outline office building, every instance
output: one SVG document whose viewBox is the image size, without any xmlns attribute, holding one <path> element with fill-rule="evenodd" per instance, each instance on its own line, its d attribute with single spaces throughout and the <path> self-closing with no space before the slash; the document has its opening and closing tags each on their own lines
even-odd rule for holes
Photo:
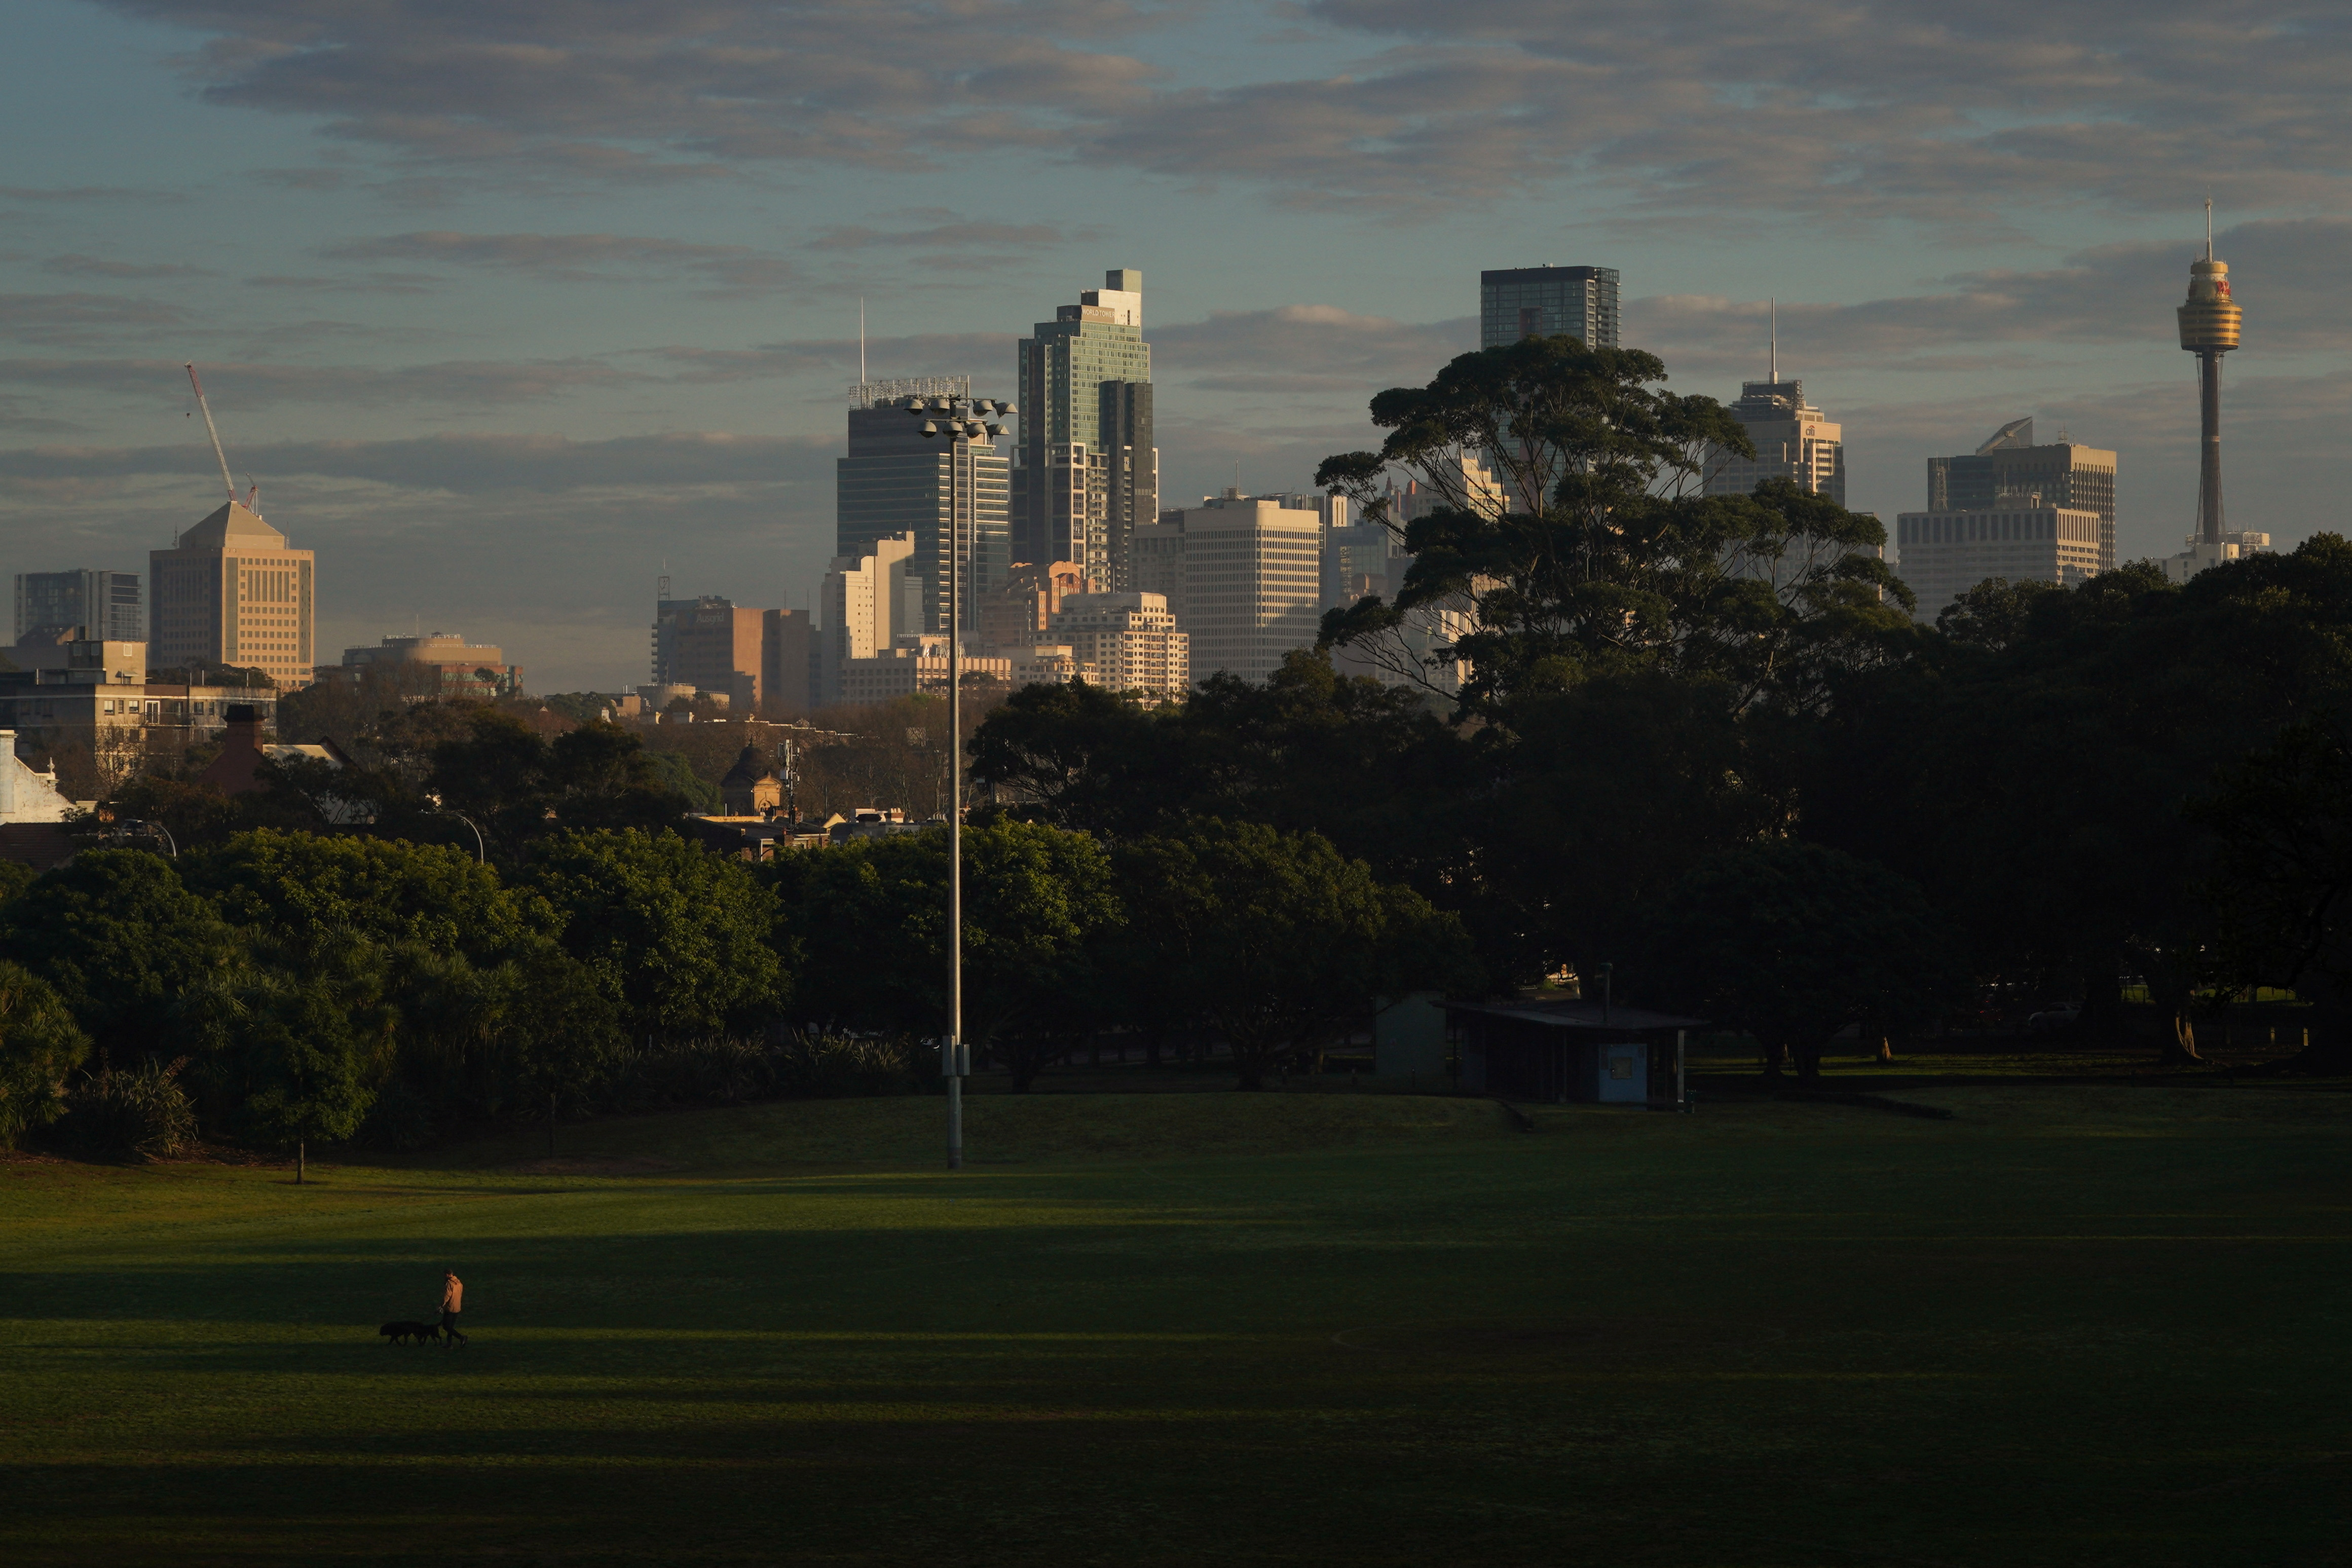
<svg viewBox="0 0 2352 1568">
<path fill-rule="evenodd" d="M 1529 337 L 1570 334 L 1594 349 L 1619 347 L 1619 271 L 1613 268 L 1546 266 L 1482 270 L 1480 277 L 1480 348 L 1502 346 Z"/>
<path fill-rule="evenodd" d="M 689 600 L 665 597 L 657 602 L 652 641 L 653 653 L 651 689 L 685 691 L 717 698 L 733 711 L 753 715 L 792 716 L 804 713 L 811 702 L 812 642 L 808 616 L 799 611 L 737 606 L 725 596 L 704 595 Z M 902 604 L 915 584 L 902 578 L 899 584 Z"/>
<path fill-rule="evenodd" d="M 1091 591 L 1123 592 L 1135 588 L 1132 555 L 1135 531 L 1151 524 L 1158 512 L 1158 458 L 1153 426 L 1150 346 L 1142 339 L 1140 271 L 1124 268 L 1108 271 L 1104 289 L 1082 291 L 1077 304 L 1057 307 L 1055 321 L 1039 323 L 1017 347 L 1019 437 L 1013 473 L 1012 557 L 1017 563 L 1071 562 Z"/>
<path fill-rule="evenodd" d="M 901 637 L 919 635 L 923 611 L 919 583 L 908 569 L 917 542 L 911 533 L 877 540 L 867 553 L 836 556 L 829 566 L 823 584 L 823 626 L 817 632 L 817 697 L 821 704 L 845 701 L 844 678 L 851 661 L 871 658 L 894 647 Z"/>
<path fill-rule="evenodd" d="M 1286 652 L 1314 645 L 1319 633 L 1322 519 L 1319 513 L 1232 491 L 1170 514 L 1152 527 L 1152 574 L 1163 579 L 1171 563 L 1181 562 L 1181 610 L 1171 610 L 1188 638 L 1190 667 L 1195 682 L 1219 671 L 1258 682 L 1277 670 Z"/>
<path fill-rule="evenodd" d="M 1087 679 L 1112 690 L 1159 700 L 1181 698 L 1190 682 L 1189 635 L 1180 629 L 1161 594 L 1139 592 L 1121 594 L 1077 594 L 1066 597 L 1052 620 L 1050 633 L 1053 642 L 1066 646 L 1078 667 L 1092 667 Z"/>
<path fill-rule="evenodd" d="M 1916 618 L 1930 623 L 1959 595 L 1989 579 L 2077 584 L 2100 572 L 2102 519 L 2096 510 L 2053 504 L 2036 491 L 1997 494 L 1990 507 L 1965 510 L 1933 510 L 1898 514 L 1896 528 L 1897 574 L 1916 595 Z"/>
<path fill-rule="evenodd" d="M 1846 479 L 1841 425 L 1826 421 L 1822 410 L 1804 402 L 1801 381 L 1777 379 L 1743 383 L 1741 396 L 1728 409 L 1744 426 L 1757 455 L 1745 458 L 1726 448 L 1710 447 L 1706 453 L 1704 489 L 1707 495 L 1748 495 L 1768 479 L 1787 479 L 1804 490 L 1822 496 L 1842 507 L 1845 504 Z"/>
<path fill-rule="evenodd" d="M 2033 420 L 2030 416 L 2007 422 L 1971 454 L 1927 460 L 1928 511 L 1969 511 L 1990 510 L 2000 494 L 2035 492 L 2052 506 L 2095 511 L 2101 516 L 2099 571 L 2112 570 L 2116 563 L 2116 453 L 2068 441 L 2063 433 L 2056 444 L 2035 445 Z"/>
<path fill-rule="evenodd" d="M 405 687 L 415 687 L 415 695 L 486 700 L 519 695 L 521 689 L 520 668 L 505 663 L 500 647 L 468 644 L 462 636 L 439 631 L 429 635 L 384 637 L 377 646 L 345 648 L 338 675 L 356 682 L 369 669 L 391 675 Z"/>
<path fill-rule="evenodd" d="M 961 563 L 969 626 L 970 610 L 1006 582 L 1011 561 L 1011 461 L 988 441 L 954 443 L 921 431 L 928 419 L 909 410 L 908 400 L 970 396 L 967 378 L 910 378 L 856 384 L 850 390 L 846 455 L 836 460 L 836 553 L 853 558 L 869 554 L 877 540 L 911 534 L 916 547 L 908 569 L 921 596 L 920 629 L 947 631 L 947 564 L 940 542 L 950 535 L 950 496 L 957 514 L 955 532 L 964 552 Z"/>
<path fill-rule="evenodd" d="M 305 686 L 314 676 L 315 559 L 312 551 L 290 549 L 285 536 L 243 505 L 231 500 L 179 537 L 174 548 L 150 552 L 153 603 L 150 658 L 162 668 L 240 668 L 259 670 L 281 688 Z"/>
<path fill-rule="evenodd" d="M 88 569 L 60 572 L 19 574 L 15 578 L 15 637 L 45 631 L 109 641 L 143 642 L 146 638 L 142 612 L 141 579 L 137 574 Z"/>
</svg>

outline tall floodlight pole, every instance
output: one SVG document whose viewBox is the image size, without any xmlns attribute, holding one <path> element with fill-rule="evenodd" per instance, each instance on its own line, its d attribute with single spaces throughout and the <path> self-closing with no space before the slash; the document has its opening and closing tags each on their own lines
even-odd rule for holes
<svg viewBox="0 0 2352 1568">
<path fill-rule="evenodd" d="M 927 439 L 946 437 L 949 472 L 947 552 L 948 558 L 948 674 L 950 713 L 948 844 L 950 944 L 948 1030 L 941 1055 L 949 1112 L 949 1169 L 959 1170 L 962 1163 L 961 1083 L 969 1071 L 969 1053 L 961 1033 L 961 646 L 964 618 L 961 563 L 967 535 L 961 501 L 977 487 L 960 483 L 961 470 L 974 441 L 985 438 L 992 444 L 1004 428 L 991 419 L 1017 412 L 1012 405 L 971 398 L 968 380 L 961 396 L 908 400 L 909 413 L 927 416 L 920 431 Z"/>
</svg>

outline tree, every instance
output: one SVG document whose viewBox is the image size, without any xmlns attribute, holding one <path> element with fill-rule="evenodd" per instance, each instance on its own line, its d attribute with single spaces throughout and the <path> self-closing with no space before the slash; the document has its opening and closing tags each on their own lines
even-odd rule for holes
<svg viewBox="0 0 2352 1568">
<path fill-rule="evenodd" d="M 67 1076 L 85 1060 L 90 1043 L 55 989 L 17 963 L 0 962 L 0 1149 L 15 1148 L 26 1133 L 56 1120 L 65 1108 Z"/>
<path fill-rule="evenodd" d="M 1381 639 L 1418 608 L 1454 608 L 1470 624 L 1440 658 L 1471 661 L 1459 698 L 1463 710 L 1482 712 L 1517 693 L 1557 689 L 1590 673 L 1649 664 L 1731 679 L 1759 694 L 1820 662 L 1857 657 L 1846 645 L 1899 630 L 1913 598 L 1875 552 L 1886 536 L 1877 521 L 1783 483 L 1748 496 L 1706 496 L 1706 466 L 1723 455 L 1754 456 L 1744 426 L 1712 399 L 1664 392 L 1664 364 L 1638 350 L 1594 349 L 1566 336 L 1530 339 L 1456 357 L 1426 387 L 1389 389 L 1371 399 L 1371 421 L 1390 432 L 1381 449 L 1326 458 L 1315 482 L 1352 499 L 1364 518 L 1390 524 L 1388 474 L 1396 466 L 1412 472 L 1438 504 L 1398 531 L 1414 558 L 1393 604 L 1372 597 L 1326 616 L 1325 641 L 1344 644 Z M 1495 464 L 1496 489 L 1475 479 Z"/>
<path fill-rule="evenodd" d="M 2291 989 L 2315 1007 L 2315 1037 L 2288 1064 L 2297 1072 L 2341 1072 L 2352 1058 L 2352 751 L 2342 718 L 2326 713 L 2286 728 L 2273 745 L 2222 770 L 2211 790 L 2189 803 L 2188 816 L 2220 840 L 2212 870 L 2198 889 L 2219 915 L 2217 938 L 2207 958 L 2210 975 L 2230 988 L 2264 984 Z"/>
<path fill-rule="evenodd" d="M 964 830 L 963 1024 L 975 1055 L 1003 1058 L 1018 1089 L 1102 1020 L 1095 947 L 1124 917 L 1108 861 L 1091 836 L 1041 825 L 1004 821 Z M 940 1036 L 946 1032 L 948 947 L 946 832 L 934 830 L 781 858 L 771 871 L 807 961 L 796 1009 L 802 1017 L 826 1026 Z"/>
<path fill-rule="evenodd" d="M 184 883 L 208 898 L 231 924 L 308 938 L 328 930 L 357 931 L 383 944 L 417 943 L 437 953 L 464 953 L 477 961 L 496 962 L 553 934 L 559 921 L 555 911 L 530 890 L 505 887 L 496 868 L 478 862 L 470 849 L 362 837 L 330 837 L 263 829 L 239 835 L 219 847 L 184 855 L 178 864 Z"/>
<path fill-rule="evenodd" d="M 1145 940 L 1157 940 L 1162 964 L 1190 983 L 1200 1011 L 1229 1046 L 1243 1089 L 1262 1089 L 1265 1074 L 1286 1054 L 1320 1052 L 1361 1027 L 1383 997 L 1466 984 L 1471 973 L 1468 944 L 1458 922 L 1408 889 L 1380 883 L 1365 862 L 1345 858 L 1319 834 L 1285 834 L 1264 825 L 1210 820 L 1183 837 L 1141 845 L 1121 863 L 1139 881 L 1127 889 Z"/>
<path fill-rule="evenodd" d="M 775 895 L 741 863 L 707 853 L 671 833 L 630 830 L 562 832 L 536 846 L 521 878 L 524 885 L 545 899 L 562 921 L 560 942 L 573 957 L 595 971 L 618 997 L 632 1035 L 684 1037 L 761 1029 L 774 1016 L 788 994 L 787 948 Z"/>
<path fill-rule="evenodd" d="M 1907 879 L 1836 850 L 1798 841 L 1774 840 L 1713 856 L 1681 879 L 1651 913 L 1641 961 L 1627 976 L 1635 991 L 1753 1035 L 1764 1047 L 1770 1077 L 1792 1056 L 1801 1082 L 1816 1082 L 1826 1044 L 1849 1024 L 1886 1031 L 1927 1016 L 1952 994 L 1948 944 L 1921 889 Z"/>
<path fill-rule="evenodd" d="M 0 910 L 0 949 L 54 986 L 100 1050 L 124 1065 L 144 1055 L 173 1056 L 173 1043 L 185 1029 L 183 1000 L 236 963 L 238 943 L 210 902 L 184 885 L 169 861 L 141 850 L 87 850 L 44 876 Z"/>
</svg>

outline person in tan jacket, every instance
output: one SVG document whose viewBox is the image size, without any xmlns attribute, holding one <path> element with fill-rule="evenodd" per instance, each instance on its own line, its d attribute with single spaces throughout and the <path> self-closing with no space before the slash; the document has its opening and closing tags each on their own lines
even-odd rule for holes
<svg viewBox="0 0 2352 1568">
<path fill-rule="evenodd" d="M 453 1270 L 445 1270 L 445 1287 L 441 1305 L 441 1326 L 445 1338 L 445 1348 L 452 1348 L 465 1342 L 466 1337 L 460 1332 L 457 1325 L 462 1308 L 464 1285 Z"/>
</svg>

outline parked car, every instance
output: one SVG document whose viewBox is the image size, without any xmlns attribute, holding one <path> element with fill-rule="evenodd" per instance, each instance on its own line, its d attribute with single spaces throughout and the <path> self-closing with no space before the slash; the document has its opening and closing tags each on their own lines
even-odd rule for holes
<svg viewBox="0 0 2352 1568">
<path fill-rule="evenodd" d="M 2072 1027 L 2079 1017 L 2081 1007 L 2074 1005 L 2063 1005 L 2033 1013 L 2027 1020 L 2027 1032 L 2033 1035 L 2045 1035 L 2059 1032 Z"/>
</svg>

